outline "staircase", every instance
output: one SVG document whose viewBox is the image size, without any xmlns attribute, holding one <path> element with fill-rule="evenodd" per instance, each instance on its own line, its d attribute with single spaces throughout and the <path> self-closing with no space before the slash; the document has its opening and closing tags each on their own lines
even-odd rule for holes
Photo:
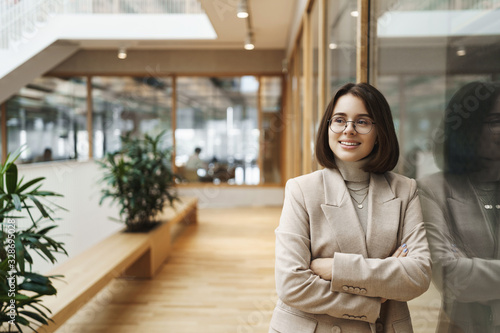
<svg viewBox="0 0 500 333">
<path fill-rule="evenodd" d="M 168 18 L 178 18 L 180 13 L 186 16 L 205 16 L 198 0 L 6 0 L 0 2 L 0 104 L 32 80 L 42 75 L 72 55 L 81 48 L 79 40 L 118 40 L 126 38 L 127 34 L 135 39 L 142 39 L 176 38 L 164 33 L 158 38 L 158 34 L 162 29 L 141 30 L 139 25 L 133 24 L 139 20 L 151 22 L 162 22 L 160 26 L 168 26 Z M 138 30 L 142 33 L 140 37 L 135 36 Z"/>
</svg>

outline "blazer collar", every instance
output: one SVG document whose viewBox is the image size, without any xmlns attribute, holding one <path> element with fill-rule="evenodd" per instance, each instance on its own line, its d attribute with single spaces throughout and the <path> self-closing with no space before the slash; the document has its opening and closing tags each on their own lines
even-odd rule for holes
<svg viewBox="0 0 500 333">
<path fill-rule="evenodd" d="M 388 252 L 392 251 L 395 245 L 395 240 L 398 236 L 401 200 L 396 198 L 385 176 L 371 173 L 368 198 L 368 216 L 366 238 L 343 178 L 337 169 L 323 169 L 325 202 L 321 207 L 328 221 L 333 229 L 333 233 L 342 253 L 356 253 L 361 254 L 365 257 L 386 257 Z"/>
</svg>

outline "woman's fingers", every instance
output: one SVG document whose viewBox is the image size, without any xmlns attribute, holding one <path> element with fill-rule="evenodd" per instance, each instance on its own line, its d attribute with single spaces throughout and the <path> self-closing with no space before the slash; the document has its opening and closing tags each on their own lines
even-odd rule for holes
<svg viewBox="0 0 500 333">
<path fill-rule="evenodd" d="M 406 244 L 403 244 L 397 249 L 391 257 L 397 257 L 395 258 L 402 257 L 406 257 L 408 253 L 408 249 Z"/>
</svg>

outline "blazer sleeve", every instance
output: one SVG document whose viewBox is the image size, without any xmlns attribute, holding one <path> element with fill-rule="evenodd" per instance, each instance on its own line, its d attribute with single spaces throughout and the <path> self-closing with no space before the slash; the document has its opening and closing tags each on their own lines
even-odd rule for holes
<svg viewBox="0 0 500 333">
<path fill-rule="evenodd" d="M 286 304 L 302 311 L 317 314 L 325 314 L 335 317 L 365 321 L 374 323 L 379 316 L 381 304 L 380 298 L 376 298 L 330 291 L 330 282 L 322 279 L 310 270 L 311 254 L 311 244 L 309 226 L 309 219 L 301 189 L 294 179 L 288 181 L 285 190 L 285 199 L 279 226 L 276 230 L 276 262 L 275 267 L 276 287 L 279 298 Z"/>
<path fill-rule="evenodd" d="M 428 289 L 431 279 L 431 262 L 429 249 L 422 217 L 421 208 L 417 192 L 415 180 L 411 180 L 410 194 L 400 225 L 402 229 L 402 243 L 406 244 L 409 251 L 408 256 L 399 258 L 390 257 L 381 259 L 375 258 L 366 258 L 359 254 L 341 253 L 335 253 L 334 258 L 331 286 L 331 292 L 344 291 L 349 292 L 361 289 L 366 292 L 366 296 L 379 297 L 400 301 L 408 301 L 422 294 Z"/>
<path fill-rule="evenodd" d="M 455 244 L 458 244 L 451 231 L 447 219 L 450 214 L 446 214 L 444 200 L 437 198 L 430 188 L 421 189 L 421 197 L 429 242 L 434 265 L 434 281 L 436 285 L 448 299 L 456 300 L 462 302 L 484 302 L 500 300 L 500 273 L 500 260 L 472 257 L 468 257 L 466 253 Z M 500 304 L 495 307 L 500 308 Z"/>
</svg>

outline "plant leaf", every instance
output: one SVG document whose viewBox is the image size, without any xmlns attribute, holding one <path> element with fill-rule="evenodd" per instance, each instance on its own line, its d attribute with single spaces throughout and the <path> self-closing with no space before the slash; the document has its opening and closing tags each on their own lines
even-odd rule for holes
<svg viewBox="0 0 500 333">
<path fill-rule="evenodd" d="M 16 165 L 12 163 L 7 169 L 6 172 L 6 180 L 5 178 L 7 191 L 9 193 L 15 193 L 17 185 L 18 174 L 18 170 Z"/>
<path fill-rule="evenodd" d="M 45 179 L 45 177 L 39 177 L 27 182 L 19 188 L 18 188 L 16 192 L 19 193 L 21 193 L 28 188 L 33 185 Z M 19 184 L 23 183 L 22 182 L 21 180 Z"/>
<path fill-rule="evenodd" d="M 17 211 L 21 211 L 22 207 L 22 203 L 20 198 L 18 194 L 12 193 L 10 195 L 12 199 L 14 206 Z"/>
</svg>

